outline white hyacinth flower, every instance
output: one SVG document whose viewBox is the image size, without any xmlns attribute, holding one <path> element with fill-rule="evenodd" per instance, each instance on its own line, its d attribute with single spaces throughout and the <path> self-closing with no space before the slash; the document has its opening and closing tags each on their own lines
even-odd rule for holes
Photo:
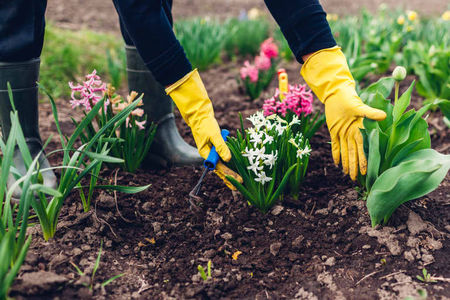
<svg viewBox="0 0 450 300">
<path fill-rule="evenodd" d="M 264 132 L 258 132 L 252 135 L 250 135 L 250 137 L 249 141 L 254 144 L 262 144 L 263 142 L 263 140 Z"/>
<path fill-rule="evenodd" d="M 265 125 L 265 121 L 266 121 L 262 111 L 259 111 L 252 115 L 247 118 L 253 125 L 257 130 L 259 130 Z"/>
<path fill-rule="evenodd" d="M 273 137 L 266 133 L 265 138 L 263 142 L 263 144 L 269 144 L 273 143 L 274 139 Z"/>
<path fill-rule="evenodd" d="M 277 159 L 277 157 L 278 151 L 276 151 L 274 155 L 273 151 L 271 154 L 267 154 L 265 155 L 264 164 L 268 166 L 269 166 L 270 169 L 272 169 Z"/>
<path fill-rule="evenodd" d="M 252 164 L 249 164 L 251 165 L 247 167 L 247 169 L 252 171 L 256 174 L 255 175 L 259 176 L 260 172 L 261 171 L 263 170 L 263 166 L 260 166 L 256 163 Z"/>
<path fill-rule="evenodd" d="M 307 146 L 303 149 L 298 149 L 297 152 L 297 157 L 301 159 L 304 155 L 309 155 L 311 151 L 311 149 Z"/>
<path fill-rule="evenodd" d="M 278 135 L 282 135 L 284 132 L 286 128 L 286 127 L 281 124 L 282 123 L 277 123 L 275 126 L 276 132 L 277 130 Z"/>
<path fill-rule="evenodd" d="M 260 172 L 262 173 L 259 173 L 257 178 L 254 179 L 256 180 L 254 181 L 259 182 L 264 185 L 266 182 L 270 182 L 272 179 L 272 178 L 267 176 L 264 172 Z"/>
<path fill-rule="evenodd" d="M 301 122 L 297 115 L 294 115 L 292 120 L 289 124 L 289 126 L 292 126 L 296 124 L 301 124 Z"/>
</svg>

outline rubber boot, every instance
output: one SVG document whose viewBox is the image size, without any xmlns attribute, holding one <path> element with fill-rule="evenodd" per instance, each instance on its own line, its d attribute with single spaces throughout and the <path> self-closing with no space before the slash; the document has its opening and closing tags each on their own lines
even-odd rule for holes
<svg viewBox="0 0 450 300">
<path fill-rule="evenodd" d="M 142 163 L 142 167 L 147 168 L 163 168 L 173 166 L 200 165 L 203 160 L 198 153 L 197 149 L 186 143 L 180 135 L 176 126 L 173 111 L 173 100 L 165 93 L 165 89 L 158 83 L 146 66 L 134 46 L 126 46 L 127 68 L 129 90 L 138 92 L 139 94 L 144 93 L 143 100 L 143 107 L 149 121 L 147 123 L 155 122 L 158 125 L 156 134 L 151 147 L 149 153 Z"/>
<path fill-rule="evenodd" d="M 12 109 L 7 89 L 7 82 L 10 82 L 15 107 L 18 113 L 20 123 L 31 155 L 33 159 L 39 154 L 42 149 L 42 141 L 39 133 L 38 118 L 38 89 L 36 83 L 39 77 L 40 59 L 29 60 L 31 61 L 8 63 L 0 62 L 0 124 L 2 131 L 3 140 L 6 142 L 10 132 L 11 126 L 10 113 Z M 53 188 L 57 188 L 57 180 L 53 171 L 50 170 L 41 172 L 44 185 Z M 26 174 L 27 171 L 18 146 L 15 147 L 14 154 L 14 162 L 15 166 L 21 174 Z M 39 169 L 45 169 L 51 166 L 43 152 L 39 158 Z M 7 182 L 8 190 L 16 181 L 14 176 L 10 174 Z M 16 188 L 13 194 L 15 200 L 20 199 L 21 193 L 20 188 Z"/>
</svg>

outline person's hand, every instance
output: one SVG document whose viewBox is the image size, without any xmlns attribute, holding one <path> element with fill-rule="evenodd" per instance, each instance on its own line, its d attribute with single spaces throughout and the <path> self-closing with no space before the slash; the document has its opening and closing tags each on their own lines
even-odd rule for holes
<svg viewBox="0 0 450 300">
<path fill-rule="evenodd" d="M 350 72 L 344 55 L 339 47 L 333 47 L 315 52 L 307 58 L 301 70 L 301 74 L 314 93 L 325 106 L 325 112 L 327 124 L 330 134 L 333 159 L 337 166 L 341 160 L 344 173 L 349 174 L 352 180 L 355 180 L 358 174 L 358 166 L 362 175 L 366 174 L 367 168 L 367 161 L 364 153 L 363 144 L 363 139 L 360 130 L 363 126 L 363 118 L 367 118 L 378 121 L 386 119 L 385 112 L 370 107 L 364 104 L 358 96 L 355 90 L 355 82 Z"/>
<path fill-rule="evenodd" d="M 192 133 L 200 155 L 205 159 L 207 158 L 211 149 L 212 145 L 214 145 L 221 159 L 227 162 L 231 159 L 231 153 L 221 135 L 220 128 L 214 116 L 214 110 L 203 83 L 197 70 L 194 70 L 175 83 L 166 88 L 167 94 L 171 97 L 178 108 L 183 118 L 191 129 Z"/>
</svg>

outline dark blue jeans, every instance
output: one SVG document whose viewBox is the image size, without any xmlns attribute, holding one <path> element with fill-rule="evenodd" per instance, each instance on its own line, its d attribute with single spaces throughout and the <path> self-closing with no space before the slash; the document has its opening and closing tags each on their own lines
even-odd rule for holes
<svg viewBox="0 0 450 300">
<path fill-rule="evenodd" d="M 175 82 L 193 69 L 185 54 L 172 29 L 173 22 L 171 12 L 172 0 L 112 0 L 119 15 L 123 37 L 127 45 L 135 45 L 147 66 L 161 84 L 165 86 Z M 40 56 L 42 49 L 45 24 L 44 14 L 47 2 L 46 0 L 0 0 L 0 61 L 8 62 L 29 60 Z M 265 0 L 266 5 L 279 25 L 298 61 L 302 63 L 302 56 L 322 49 L 332 47 L 336 45 L 327 21 L 325 13 L 317 0 Z"/>
</svg>

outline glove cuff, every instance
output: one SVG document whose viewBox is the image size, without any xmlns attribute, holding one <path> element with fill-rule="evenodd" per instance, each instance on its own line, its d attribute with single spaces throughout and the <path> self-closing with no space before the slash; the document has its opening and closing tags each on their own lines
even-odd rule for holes
<svg viewBox="0 0 450 300">
<path fill-rule="evenodd" d="M 210 101 L 205 87 L 201 79 L 197 69 L 195 69 L 173 84 L 166 88 L 166 92 L 173 100 L 187 124 L 191 127 L 198 123 L 203 119 L 209 118 L 214 116 L 214 114 L 211 101 Z"/>
<path fill-rule="evenodd" d="M 301 70 L 301 74 L 306 82 L 322 103 L 326 103 L 327 99 L 331 96 L 336 94 L 343 89 L 348 91 L 347 95 L 353 94 L 357 97 L 355 89 L 355 82 L 350 71 L 345 57 L 340 47 L 337 46 L 320 50 L 312 54 L 305 62 Z"/>
<path fill-rule="evenodd" d="M 194 69 L 194 70 L 188 73 L 183 77 L 177 81 L 166 88 L 165 89 L 166 92 L 169 96 L 171 92 L 181 85 L 186 81 L 192 76 L 194 72 L 197 72 L 198 75 L 198 73 L 197 69 Z"/>
</svg>

